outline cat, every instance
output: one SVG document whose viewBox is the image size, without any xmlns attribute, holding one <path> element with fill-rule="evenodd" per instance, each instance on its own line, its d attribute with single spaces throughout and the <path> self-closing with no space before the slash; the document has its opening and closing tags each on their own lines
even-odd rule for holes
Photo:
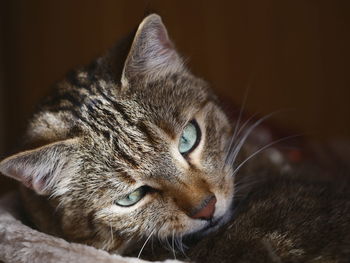
<svg viewBox="0 0 350 263">
<path fill-rule="evenodd" d="M 256 146 L 247 140 L 248 136 L 264 119 L 239 127 L 239 120 L 229 120 L 217 98 L 206 82 L 192 75 L 175 49 L 159 16 L 152 14 L 145 18 L 134 33 L 127 37 L 105 55 L 88 66 L 69 73 L 66 79 L 56 85 L 53 95 L 45 100 L 33 117 L 27 131 L 24 151 L 9 157 L 0 163 L 1 173 L 20 181 L 25 187 L 21 188 L 24 204 L 33 227 L 47 233 L 116 253 L 156 260 L 177 257 L 186 261 L 211 262 L 348 262 L 350 255 L 350 195 L 348 179 L 320 176 L 320 171 L 312 167 L 301 169 L 293 166 L 273 148 L 273 156 L 279 155 L 277 163 L 269 154 L 256 151 Z M 147 246 L 154 238 L 166 243 L 170 240 L 172 251 L 164 250 L 162 244 Z M 256 153 L 263 154 L 253 161 L 249 160 Z M 175 244 L 184 252 L 175 252 Z M 189 247 L 182 250 L 183 243 Z"/>
<path fill-rule="evenodd" d="M 70 73 L 67 78 L 56 85 L 53 95 L 45 99 L 31 120 L 27 130 L 24 151 L 9 157 L 0 163 L 0 172 L 19 181 L 26 187 L 22 188 L 23 200 L 33 226 L 41 231 L 73 241 L 86 244 L 115 253 L 121 253 L 136 240 L 153 234 L 163 239 L 173 235 L 180 236 L 203 230 L 210 232 L 229 219 L 233 190 L 232 168 L 225 161 L 226 149 L 233 130 L 216 97 L 206 82 L 192 75 L 175 49 L 159 16 L 153 13 L 144 19 L 135 33 L 127 37 L 105 55 L 88 66 Z"/>
</svg>

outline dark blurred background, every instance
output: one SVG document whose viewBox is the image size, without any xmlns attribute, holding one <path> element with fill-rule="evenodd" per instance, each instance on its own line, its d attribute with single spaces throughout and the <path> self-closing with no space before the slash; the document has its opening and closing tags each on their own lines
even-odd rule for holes
<svg viewBox="0 0 350 263">
<path fill-rule="evenodd" d="M 287 112 L 278 114 L 273 118 L 274 124 L 283 129 L 295 132 L 306 132 L 309 138 L 325 142 L 337 138 L 350 140 L 350 97 L 349 42 L 350 0 L 276 0 L 206 1 L 122 0 L 101 1 L 77 0 L 72 1 L 20 0 L 0 1 L 0 26 L 0 157 L 6 156 L 19 142 L 27 120 L 37 103 L 48 91 L 52 83 L 61 79 L 68 70 L 79 65 L 84 65 L 113 45 L 116 40 L 136 27 L 146 13 L 156 12 L 161 15 L 178 50 L 186 57 L 193 72 L 209 81 L 217 92 L 229 101 L 239 105 L 243 99 L 246 89 L 250 86 L 246 108 L 248 112 L 263 115 L 279 109 L 293 109 Z M 13 188 L 13 182 L 0 176 L 0 193 Z"/>
</svg>

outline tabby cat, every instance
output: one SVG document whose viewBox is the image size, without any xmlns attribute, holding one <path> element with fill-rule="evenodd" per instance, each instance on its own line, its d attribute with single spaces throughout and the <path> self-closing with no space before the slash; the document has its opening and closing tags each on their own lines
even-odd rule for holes
<svg viewBox="0 0 350 263">
<path fill-rule="evenodd" d="M 183 238 L 188 240 L 189 247 L 183 254 L 173 251 L 171 255 L 201 262 L 305 262 L 339 262 L 350 257 L 349 194 L 345 183 L 339 188 L 323 182 L 318 184 L 303 181 L 303 177 L 290 176 L 290 166 L 272 163 L 267 156 L 261 156 L 258 163 L 239 170 L 234 164 L 247 157 L 249 146 L 245 143 L 248 135 L 260 122 L 254 124 L 243 133 L 224 114 L 216 97 L 204 81 L 192 75 L 175 49 L 159 16 L 154 14 L 145 18 L 136 31 L 90 65 L 70 73 L 66 79 L 56 85 L 53 95 L 44 101 L 32 119 L 27 131 L 24 151 L 9 157 L 0 163 L 0 172 L 21 182 L 23 201 L 32 225 L 43 232 L 62 237 L 67 240 L 86 244 L 112 252 L 156 258 L 169 257 L 160 244 L 153 249 L 157 252 L 153 255 L 145 245 L 150 238 L 177 244 L 181 251 Z M 238 184 L 250 186 L 241 192 L 233 186 Z"/>
</svg>

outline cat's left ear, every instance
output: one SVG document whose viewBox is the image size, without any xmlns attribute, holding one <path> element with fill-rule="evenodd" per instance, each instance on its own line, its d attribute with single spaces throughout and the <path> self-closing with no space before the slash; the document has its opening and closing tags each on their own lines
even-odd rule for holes
<svg viewBox="0 0 350 263">
<path fill-rule="evenodd" d="M 5 175 L 19 181 L 36 192 L 41 195 L 45 195 L 61 193 L 66 190 L 65 185 L 71 174 L 75 172 L 78 166 L 77 162 L 74 161 L 73 154 L 77 140 L 75 139 L 70 139 L 61 141 L 43 146 L 39 148 L 19 153 L 9 157 L 0 162 L 0 172 Z"/>
<path fill-rule="evenodd" d="M 176 51 L 173 44 L 170 40 L 166 29 L 160 17 L 154 13 L 145 18 L 139 26 L 133 41 L 128 55 L 125 62 L 121 80 L 122 84 L 127 85 L 134 78 L 142 78 L 153 79 L 172 73 L 183 71 L 184 69 L 183 61 Z"/>
</svg>

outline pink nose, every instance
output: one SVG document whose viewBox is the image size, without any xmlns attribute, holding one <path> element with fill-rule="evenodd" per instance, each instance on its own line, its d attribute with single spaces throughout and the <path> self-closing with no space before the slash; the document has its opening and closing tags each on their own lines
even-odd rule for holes
<svg viewBox="0 0 350 263">
<path fill-rule="evenodd" d="M 191 218 L 196 219 L 200 219 L 209 220 L 213 217 L 215 210 L 215 205 L 217 201 L 216 197 L 214 195 L 206 200 L 201 204 L 201 208 L 198 210 L 192 215 L 191 214 Z"/>
</svg>

